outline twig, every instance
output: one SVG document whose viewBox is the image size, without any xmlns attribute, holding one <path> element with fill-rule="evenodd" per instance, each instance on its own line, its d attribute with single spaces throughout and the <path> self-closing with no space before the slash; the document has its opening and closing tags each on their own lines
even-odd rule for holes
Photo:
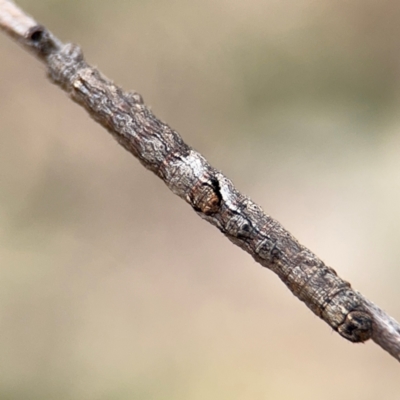
<svg viewBox="0 0 400 400">
<path fill-rule="evenodd" d="M 79 47 L 72 44 L 64 44 L 45 28 L 28 16 L 10 0 L 0 0 L 0 27 L 38 57 L 46 65 L 49 78 L 67 92 L 71 98 L 85 108 L 92 117 L 109 131 L 122 146 L 136 157 L 148 169 L 161 178 L 172 191 L 187 202 L 199 216 L 218 228 L 227 238 L 247 252 L 259 263 L 275 272 L 291 291 L 313 311 L 343 337 L 353 342 L 364 342 L 370 338 L 400 362 L 400 327 L 397 322 L 352 288 L 349 283 L 341 279 L 332 268 L 327 266 L 309 250 L 303 246 L 275 220 L 264 213 L 260 207 L 235 189 L 233 183 L 207 162 L 205 158 L 184 143 L 179 134 L 154 116 L 144 104 L 140 95 L 135 92 L 125 92 L 106 78 L 96 69 L 87 64 Z"/>
</svg>

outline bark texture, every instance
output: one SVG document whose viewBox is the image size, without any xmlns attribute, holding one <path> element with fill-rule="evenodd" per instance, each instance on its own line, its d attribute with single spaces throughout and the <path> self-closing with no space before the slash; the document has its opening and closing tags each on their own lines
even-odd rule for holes
<svg viewBox="0 0 400 400">
<path fill-rule="evenodd" d="M 260 264 L 276 273 L 289 289 L 315 313 L 343 337 L 353 342 L 364 342 L 370 338 L 400 361 L 400 327 L 398 323 L 352 288 L 350 284 L 339 277 L 333 269 L 327 266 L 314 254 L 302 245 L 274 219 L 264 213 L 260 207 L 235 189 L 233 183 L 220 172 L 211 166 L 203 156 L 184 143 L 180 135 L 159 119 L 146 107 L 141 96 L 135 92 L 125 92 L 105 77 L 96 69 L 87 64 L 79 47 L 72 44 L 63 44 L 46 29 L 27 16 L 10 1 L 0 0 L 0 26 L 33 52 L 45 63 L 50 79 L 66 91 L 73 100 L 83 106 L 94 119 L 107 129 L 122 146 L 136 157 L 147 168 L 163 180 L 170 190 L 187 202 L 199 216 L 218 228 L 229 240 L 247 252 Z"/>
</svg>

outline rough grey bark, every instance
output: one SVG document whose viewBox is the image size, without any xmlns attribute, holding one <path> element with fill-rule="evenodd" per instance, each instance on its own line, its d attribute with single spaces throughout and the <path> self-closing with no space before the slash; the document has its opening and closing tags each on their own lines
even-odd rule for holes
<svg viewBox="0 0 400 400">
<path fill-rule="evenodd" d="M 275 220 L 264 213 L 260 207 L 235 189 L 234 184 L 220 172 L 211 166 L 203 156 L 184 143 L 180 135 L 166 124 L 155 117 L 143 102 L 142 98 L 137 92 L 125 92 L 105 77 L 96 69 L 87 64 L 79 47 L 72 44 L 64 44 L 45 28 L 39 25 L 8 0 L 0 0 L 0 26 L 44 62 L 47 68 L 48 77 L 67 92 L 71 98 L 85 108 L 93 118 L 107 129 L 123 147 L 135 156 L 147 168 L 163 180 L 170 190 L 187 202 L 198 215 L 216 227 L 231 241 L 247 252 L 260 264 L 276 273 L 289 289 L 315 313 L 343 337 L 353 342 L 363 342 L 371 338 L 400 362 L 400 327 L 398 323 L 352 288 L 350 284 L 339 277 L 333 269 L 327 266 L 315 255 L 301 244 Z"/>
</svg>

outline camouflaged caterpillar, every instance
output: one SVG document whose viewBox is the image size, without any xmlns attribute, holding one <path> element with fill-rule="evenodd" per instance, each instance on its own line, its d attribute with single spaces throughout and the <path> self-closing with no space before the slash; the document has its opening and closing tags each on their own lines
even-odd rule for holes
<svg viewBox="0 0 400 400">
<path fill-rule="evenodd" d="M 270 219 L 269 230 L 259 232 L 264 238 L 258 242 L 254 250 L 257 260 L 263 265 L 274 271 L 292 292 L 297 297 L 302 301 L 318 316 L 326 322 L 343 337 L 353 342 L 364 342 L 372 336 L 372 317 L 365 308 L 361 299 L 348 282 L 340 278 L 333 269 L 327 266 L 310 251 L 304 247 L 276 221 Z"/>
<path fill-rule="evenodd" d="M 235 190 L 232 182 L 220 173 L 211 170 L 203 175 L 203 179 L 191 186 L 191 192 L 188 198 L 189 203 L 202 217 L 214 225 L 234 243 L 253 256 L 257 262 L 276 273 L 296 297 L 302 301 L 318 316 L 326 322 L 342 336 L 352 342 L 363 342 L 372 337 L 372 318 L 370 314 L 365 308 L 362 300 L 347 281 L 340 278 L 333 269 L 327 266 L 310 251 L 299 243 L 280 223 L 264 213 L 262 209 L 248 198 Z"/>
</svg>

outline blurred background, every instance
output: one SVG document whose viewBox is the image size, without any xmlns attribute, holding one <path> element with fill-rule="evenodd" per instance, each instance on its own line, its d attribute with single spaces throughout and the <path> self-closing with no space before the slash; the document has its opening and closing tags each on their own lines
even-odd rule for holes
<svg viewBox="0 0 400 400">
<path fill-rule="evenodd" d="M 156 399 L 192 400 L 209 399 L 398 399 L 400 386 L 398 363 L 374 344 L 353 345 L 344 340 L 300 303 L 270 271 L 264 269 L 205 222 L 123 149 L 77 105 L 46 79 L 44 66 L 2 33 L 0 37 L 0 399 Z M 19 5 L 63 40 L 81 44 L 87 60 L 124 88 L 139 91 L 156 115 L 182 134 L 184 140 L 233 180 L 235 184 L 357 289 L 400 320 L 400 112 L 400 2 L 393 0 L 319 0 L 251 0 L 47 1 L 20 0 Z"/>
</svg>

